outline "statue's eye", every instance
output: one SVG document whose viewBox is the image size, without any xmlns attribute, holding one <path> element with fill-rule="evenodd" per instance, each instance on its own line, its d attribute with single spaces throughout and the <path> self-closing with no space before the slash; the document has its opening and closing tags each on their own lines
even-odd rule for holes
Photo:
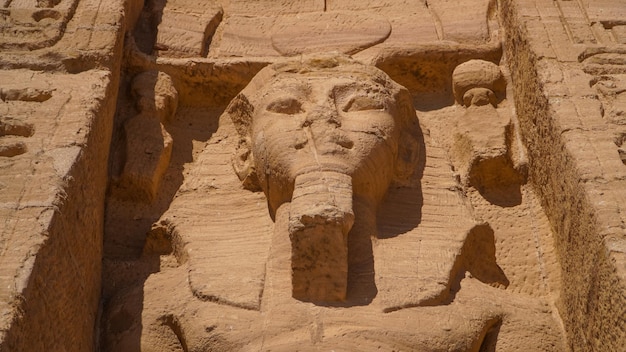
<svg viewBox="0 0 626 352">
<path fill-rule="evenodd" d="M 360 96 L 355 96 L 350 99 L 347 104 L 343 107 L 343 111 L 346 112 L 362 111 L 371 110 L 384 110 L 384 105 L 382 99 L 377 99 L 373 97 L 369 96 L 362 96 L 358 95 Z"/>
<path fill-rule="evenodd" d="M 273 112 L 283 114 L 297 114 L 302 112 L 302 105 L 300 101 L 291 97 L 286 98 L 281 98 L 276 100 L 272 102 L 267 106 L 267 110 Z"/>
</svg>

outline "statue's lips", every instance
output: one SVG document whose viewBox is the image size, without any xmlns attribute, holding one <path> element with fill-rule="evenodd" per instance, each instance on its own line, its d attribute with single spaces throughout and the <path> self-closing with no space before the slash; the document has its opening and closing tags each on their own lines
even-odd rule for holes
<svg viewBox="0 0 626 352">
<path fill-rule="evenodd" d="M 347 163 L 336 160 L 337 158 L 320 157 L 319 163 L 314 160 L 310 160 L 305 163 L 300 163 L 294 166 L 292 174 L 294 178 L 303 175 L 314 172 L 331 172 L 343 174 L 350 176 L 353 174 L 355 167 Z M 334 160 L 327 160 L 329 159 L 336 159 Z"/>
<path fill-rule="evenodd" d="M 313 155 L 345 155 L 349 153 L 352 148 L 352 144 L 350 144 L 350 148 L 336 142 L 326 142 L 324 143 L 318 143 L 315 148 L 315 150 L 304 148 L 296 148 L 300 154 L 305 153 L 309 153 Z"/>
</svg>

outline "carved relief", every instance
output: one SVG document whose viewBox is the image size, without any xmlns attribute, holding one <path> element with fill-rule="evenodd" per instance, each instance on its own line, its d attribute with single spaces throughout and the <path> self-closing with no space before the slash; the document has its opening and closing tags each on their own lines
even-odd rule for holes
<svg viewBox="0 0 626 352">
<path fill-rule="evenodd" d="M 64 34 L 67 23 L 72 19 L 79 0 L 10 0 L 0 7 L 0 48 L 7 49 L 33 50 L 51 46 L 61 39 Z"/>
<path fill-rule="evenodd" d="M 460 2 L 403 0 L 399 1 L 364 1 L 357 4 L 350 2 L 313 0 L 294 3 L 283 1 L 227 2 L 211 1 L 200 4 L 193 0 L 170 0 L 166 4 L 156 1 L 147 1 L 139 31 L 135 33 L 144 52 L 151 54 L 155 48 L 159 56 L 180 57 L 253 57 L 260 56 L 273 57 L 336 51 L 347 54 L 353 54 L 375 46 L 419 45 L 437 42 L 443 42 L 479 45 L 494 41 L 498 36 L 498 25 L 494 3 L 486 0 L 464 0 Z M 466 12 L 453 11 L 461 6 Z M 155 46 L 145 43 L 146 39 Z"/>
<path fill-rule="evenodd" d="M 0 117 L 0 156 L 11 157 L 22 154 L 27 153 L 27 147 L 22 137 L 31 137 L 34 133 L 34 128 L 33 124 L 26 122 L 22 119 L 9 116 Z M 0 88 L 0 99 L 4 102 L 14 101 L 15 102 L 42 102 L 48 100 L 51 96 L 51 91 L 47 90 L 28 88 L 17 89 L 13 88 L 9 89 L 5 88 Z"/>
<path fill-rule="evenodd" d="M 548 311 L 507 291 L 510 284 L 519 285 L 517 280 L 511 282 L 498 263 L 496 231 L 490 224 L 474 217 L 472 208 L 460 189 L 468 186 L 457 183 L 452 176 L 443 149 L 424 135 L 409 92 L 381 71 L 342 55 L 314 55 L 265 67 L 229 105 L 220 118 L 220 126 L 197 158 L 169 207 L 148 234 L 141 261 L 147 261 L 157 255 L 174 257 L 161 272 L 151 275 L 143 286 L 133 286 L 112 297 L 105 314 L 106 349 L 113 350 L 136 343 L 156 348 L 163 340 L 200 350 L 211 348 L 264 350 L 269 348 L 332 347 L 341 339 L 343 345 L 365 348 L 403 344 L 433 348 L 439 339 L 455 342 L 454 351 L 472 350 L 517 338 L 535 324 L 541 326 L 541 339 L 525 343 L 533 348 L 558 350 L 561 342 Z M 505 83 L 497 65 L 470 61 L 454 74 L 455 92 L 470 105 L 462 110 L 468 120 L 488 115 L 482 126 L 491 126 L 490 139 L 475 139 L 470 131 L 448 131 L 469 134 L 473 144 L 468 149 L 477 161 L 511 157 L 510 145 L 505 142 L 506 124 L 492 126 L 500 118 L 494 106 L 501 100 Z M 130 322 L 125 333 L 115 333 L 115 324 L 122 317 Z M 171 298 L 162 299 L 152 293 L 166 288 L 172 291 Z M 150 309 L 139 310 L 131 303 L 141 299 Z M 451 316 L 445 326 L 431 314 Z M 419 323 L 423 318 L 437 323 L 434 329 Z M 506 314 L 512 314 L 520 320 L 504 323 Z M 499 334 L 501 325 L 518 332 Z M 393 329 L 393 338 L 383 335 Z"/>
<path fill-rule="evenodd" d="M 0 118 L 0 137 L 11 136 L 30 137 L 34 132 L 34 127 L 30 124 L 24 122 L 18 119 L 8 118 Z M 23 141 L 7 141 L 6 138 L 0 138 L 0 156 L 12 157 L 13 156 L 25 153 L 27 148 Z"/>
</svg>

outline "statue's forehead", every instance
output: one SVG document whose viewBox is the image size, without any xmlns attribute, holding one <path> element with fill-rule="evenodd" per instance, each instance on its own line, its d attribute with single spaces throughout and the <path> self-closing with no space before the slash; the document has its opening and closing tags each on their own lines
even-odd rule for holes
<svg viewBox="0 0 626 352">
<path fill-rule="evenodd" d="M 336 89 L 345 88 L 364 89 L 382 86 L 373 75 L 361 72 L 345 71 L 337 71 L 335 72 L 294 73 L 279 73 L 266 83 L 261 90 L 263 91 L 264 95 L 283 92 L 301 93 L 307 95 L 313 92 L 324 92 Z"/>
</svg>

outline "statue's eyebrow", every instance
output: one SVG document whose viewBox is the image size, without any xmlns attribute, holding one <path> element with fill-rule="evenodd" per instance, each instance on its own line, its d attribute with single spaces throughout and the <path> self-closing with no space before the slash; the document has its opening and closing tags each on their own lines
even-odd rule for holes
<svg viewBox="0 0 626 352">
<path fill-rule="evenodd" d="M 371 85 L 366 82 L 357 81 L 356 80 L 352 82 L 339 84 L 335 86 L 332 90 L 333 98 L 337 100 L 343 98 L 343 99 L 348 98 L 356 93 L 362 92 L 367 93 L 370 91 Z"/>
<path fill-rule="evenodd" d="M 311 84 L 308 82 L 300 80 L 283 80 L 271 84 L 272 89 L 271 90 L 272 92 L 276 90 L 282 91 L 283 90 L 291 90 L 295 88 L 297 92 L 305 92 L 307 95 L 311 90 Z"/>
<path fill-rule="evenodd" d="M 348 83 L 342 83 L 335 85 L 332 89 L 332 93 L 335 98 L 337 98 L 339 93 L 352 93 L 352 92 L 360 90 L 363 86 L 357 82 L 350 82 Z"/>
</svg>

